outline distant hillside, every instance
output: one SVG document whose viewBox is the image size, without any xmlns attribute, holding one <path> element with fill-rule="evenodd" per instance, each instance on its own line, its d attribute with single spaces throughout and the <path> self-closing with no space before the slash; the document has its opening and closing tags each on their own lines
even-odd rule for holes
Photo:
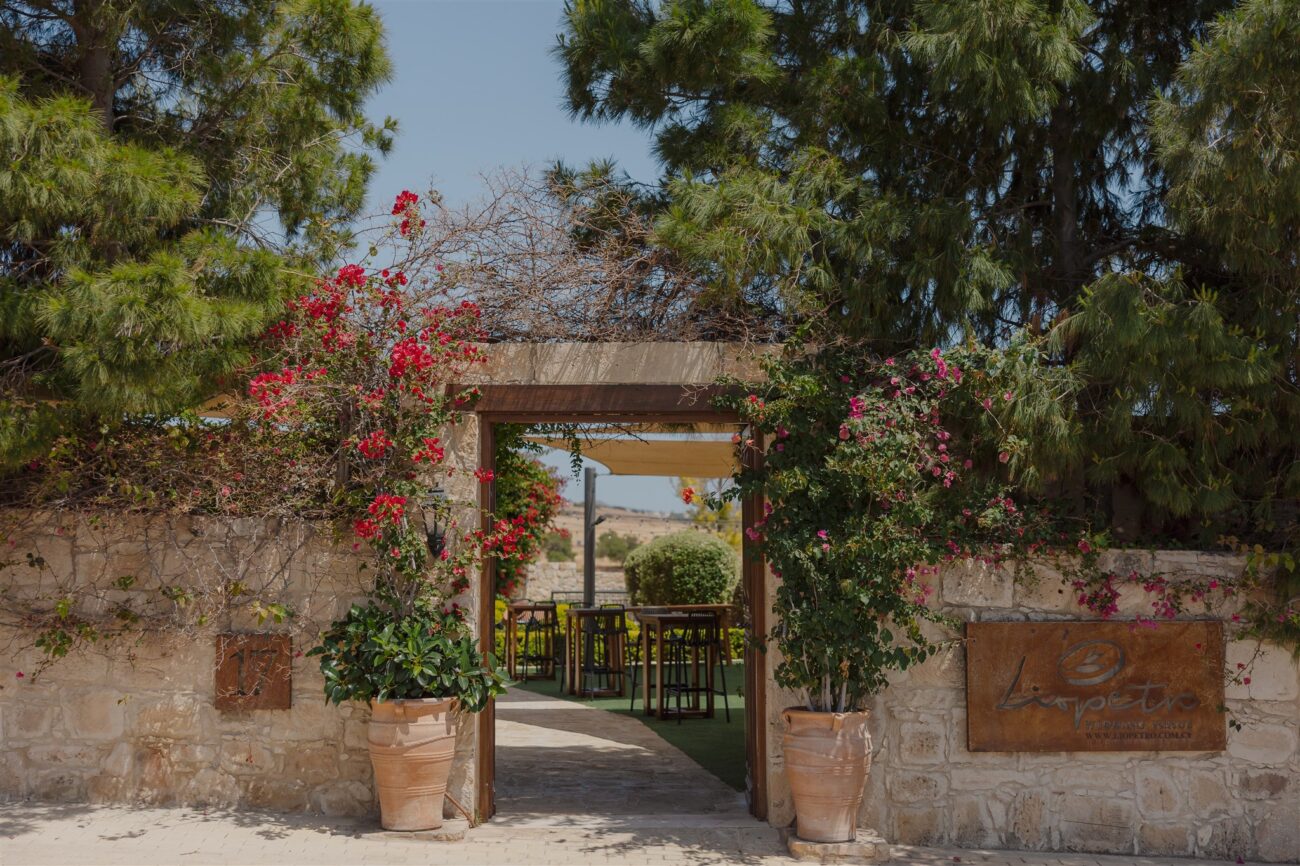
<svg viewBox="0 0 1300 866">
<path fill-rule="evenodd" d="M 608 531 L 636 536 L 643 543 L 660 536 L 691 528 L 692 524 L 683 514 L 676 514 L 638 510 L 622 507 L 598 505 L 596 514 L 607 519 L 596 528 L 596 536 Z M 571 535 L 577 560 L 581 561 L 583 540 L 581 503 L 569 503 L 560 513 L 556 521 L 557 528 L 567 530 Z M 618 567 L 616 563 L 598 559 L 598 565 Z"/>
</svg>

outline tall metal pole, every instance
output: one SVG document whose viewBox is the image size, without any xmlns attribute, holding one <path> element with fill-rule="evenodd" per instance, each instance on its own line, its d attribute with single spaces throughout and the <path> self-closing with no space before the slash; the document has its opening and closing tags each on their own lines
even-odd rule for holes
<svg viewBox="0 0 1300 866">
<path fill-rule="evenodd" d="M 583 543 L 584 551 L 583 574 L 583 606 L 592 608 L 595 603 L 595 528 L 596 470 L 587 466 L 584 470 L 584 528 Z"/>
</svg>

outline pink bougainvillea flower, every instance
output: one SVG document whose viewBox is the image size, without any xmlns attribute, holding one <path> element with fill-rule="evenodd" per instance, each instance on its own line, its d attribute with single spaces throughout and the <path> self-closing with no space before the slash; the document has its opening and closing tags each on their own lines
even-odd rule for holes
<svg viewBox="0 0 1300 866">
<path fill-rule="evenodd" d="M 1010 458 L 1009 452 L 1004 451 L 999 453 L 998 461 L 1004 464 L 1008 462 Z"/>
<path fill-rule="evenodd" d="M 1092 550 L 1090 543 L 1085 539 L 1081 539 L 1077 545 L 1080 552 L 1084 554 L 1089 554 Z"/>
<path fill-rule="evenodd" d="M 1011 391 L 1006 391 L 1008 392 L 1004 392 L 1003 397 L 1004 401 L 1010 401 L 1013 399 L 1013 395 Z"/>
<path fill-rule="evenodd" d="M 828 531 L 824 529 L 817 531 L 817 537 L 823 540 L 828 539 Z"/>
</svg>

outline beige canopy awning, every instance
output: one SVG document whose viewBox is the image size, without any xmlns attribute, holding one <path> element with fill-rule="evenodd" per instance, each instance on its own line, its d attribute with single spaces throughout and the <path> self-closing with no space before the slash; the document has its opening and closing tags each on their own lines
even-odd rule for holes
<svg viewBox="0 0 1300 866">
<path fill-rule="evenodd" d="M 607 467 L 612 475 L 631 475 L 702 478 L 730 478 L 736 470 L 735 447 L 729 440 L 646 440 L 631 438 L 600 438 L 582 441 L 582 455 Z M 529 441 L 566 451 L 570 448 L 570 440 L 537 436 L 529 436 Z"/>
</svg>

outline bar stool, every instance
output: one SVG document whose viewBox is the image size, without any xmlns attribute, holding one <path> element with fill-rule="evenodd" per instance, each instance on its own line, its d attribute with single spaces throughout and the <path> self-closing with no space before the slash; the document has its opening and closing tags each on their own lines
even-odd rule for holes
<svg viewBox="0 0 1300 866">
<path fill-rule="evenodd" d="M 667 658 L 663 690 L 674 697 L 676 719 L 681 723 L 687 713 L 712 718 L 714 711 L 714 696 L 720 694 L 723 699 L 726 721 L 730 722 L 729 700 L 724 668 L 720 669 L 722 684 L 721 691 L 714 688 L 714 671 L 721 656 L 723 636 L 719 616 L 712 612 L 699 612 L 690 614 L 686 623 L 665 641 Z M 705 709 L 700 706 L 701 695 L 706 699 Z M 687 696 L 687 706 L 683 708 L 682 701 L 683 695 Z M 702 680 L 700 673 L 701 662 L 705 668 Z"/>
<path fill-rule="evenodd" d="M 558 622 L 556 607 L 553 602 L 536 602 L 532 610 L 528 610 L 528 616 L 523 625 L 522 681 L 526 682 L 531 678 L 540 679 L 555 679 L 555 646 L 557 642 Z M 530 668 L 535 669 L 537 674 L 530 677 Z"/>
<path fill-rule="evenodd" d="M 629 707 L 629 711 L 634 711 L 638 693 L 637 683 L 642 666 L 641 651 L 642 638 L 632 642 L 629 631 L 627 644 L 628 663 L 631 669 L 631 695 Z M 652 613 L 665 612 L 667 608 L 657 607 L 644 607 L 639 610 Z M 650 663 L 651 659 L 647 656 L 644 667 L 647 678 L 649 680 L 653 668 Z M 646 627 L 638 620 L 641 630 Z M 653 653 L 653 645 L 648 652 Z M 653 688 L 653 680 L 650 684 Z"/>
<path fill-rule="evenodd" d="M 577 639 L 584 641 L 577 689 L 579 696 L 622 695 L 625 683 L 625 663 L 623 654 L 627 636 L 626 609 L 621 605 L 604 605 L 583 617 Z"/>
</svg>

